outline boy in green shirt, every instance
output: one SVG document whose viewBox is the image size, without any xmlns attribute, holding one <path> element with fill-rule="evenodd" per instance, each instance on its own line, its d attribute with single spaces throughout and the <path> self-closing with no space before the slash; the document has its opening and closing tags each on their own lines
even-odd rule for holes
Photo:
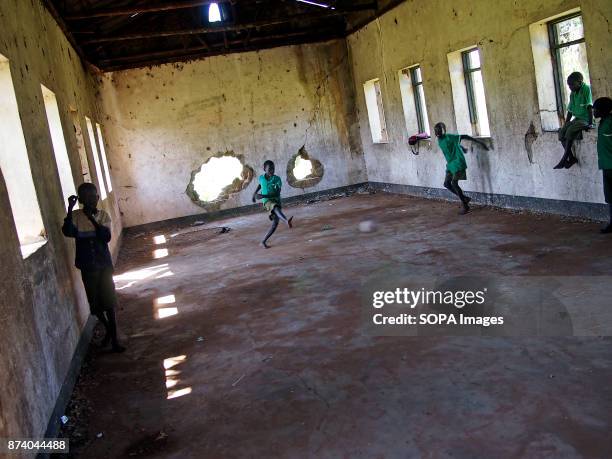
<svg viewBox="0 0 612 459">
<path fill-rule="evenodd" d="M 603 181 L 605 201 L 609 205 L 610 215 L 610 223 L 600 231 L 605 234 L 612 233 L 612 99 L 607 97 L 603 97 L 596 100 L 593 106 L 595 118 L 601 118 L 598 128 L 598 137 L 597 141 L 598 163 L 599 168 L 603 173 Z"/>
<path fill-rule="evenodd" d="M 489 148 L 482 142 L 468 135 L 448 134 L 444 123 L 440 122 L 435 125 L 434 130 L 435 134 L 438 139 L 438 144 L 444 155 L 447 162 L 444 186 L 446 188 L 454 194 L 458 196 L 462 204 L 461 216 L 469 212 L 469 203 L 472 198 L 465 196 L 459 185 L 459 180 L 466 180 L 466 176 L 467 164 L 464 155 L 464 149 L 461 145 L 461 141 L 465 139 L 472 141 L 479 144 L 486 150 Z"/>
<path fill-rule="evenodd" d="M 565 123 L 559 130 L 558 135 L 561 142 L 564 148 L 564 154 L 561 160 L 553 169 L 561 169 L 566 168 L 568 169 L 578 162 L 572 151 L 573 141 L 582 139 L 582 131 L 593 128 L 593 113 L 591 89 L 584 81 L 583 75 L 579 72 L 573 72 L 568 76 L 567 83 L 571 91 Z"/>
<path fill-rule="evenodd" d="M 272 226 L 262 242 L 263 247 L 268 248 L 267 241 L 275 231 L 280 220 L 286 223 L 291 229 L 293 217 L 287 219 L 282 211 L 280 195 L 282 184 L 280 177 L 275 175 L 275 165 L 270 159 L 264 162 L 264 174 L 259 177 L 259 184 L 253 195 L 252 201 L 256 203 L 256 199 L 262 199 L 264 209 L 269 212 L 269 217 L 272 222 Z"/>
</svg>

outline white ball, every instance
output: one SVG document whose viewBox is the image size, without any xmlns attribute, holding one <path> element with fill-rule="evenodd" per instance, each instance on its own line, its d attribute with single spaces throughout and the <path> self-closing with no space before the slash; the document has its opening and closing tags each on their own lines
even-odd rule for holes
<svg viewBox="0 0 612 459">
<path fill-rule="evenodd" d="M 377 230 L 377 223 L 371 220 L 367 220 L 365 221 L 360 222 L 359 226 L 359 230 L 362 232 L 367 233 L 373 232 Z"/>
</svg>

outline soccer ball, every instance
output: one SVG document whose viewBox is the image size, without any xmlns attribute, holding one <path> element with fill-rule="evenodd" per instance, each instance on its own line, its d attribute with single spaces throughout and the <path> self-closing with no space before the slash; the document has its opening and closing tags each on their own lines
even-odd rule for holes
<svg viewBox="0 0 612 459">
<path fill-rule="evenodd" d="M 377 223 L 371 220 L 366 220 L 359 223 L 359 231 L 364 233 L 368 233 L 373 232 L 377 230 Z"/>
</svg>

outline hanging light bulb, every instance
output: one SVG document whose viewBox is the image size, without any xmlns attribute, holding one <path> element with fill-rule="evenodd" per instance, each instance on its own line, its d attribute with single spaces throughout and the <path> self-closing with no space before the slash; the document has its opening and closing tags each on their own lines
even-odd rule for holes
<svg viewBox="0 0 612 459">
<path fill-rule="evenodd" d="M 211 3 L 209 6 L 209 11 L 208 15 L 209 19 L 209 22 L 219 22 L 222 20 L 221 15 L 220 9 L 217 3 Z"/>
</svg>

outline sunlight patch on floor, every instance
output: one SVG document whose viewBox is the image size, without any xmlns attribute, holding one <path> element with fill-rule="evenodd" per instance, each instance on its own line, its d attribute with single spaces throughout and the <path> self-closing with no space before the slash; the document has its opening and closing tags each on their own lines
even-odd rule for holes
<svg viewBox="0 0 612 459">
<path fill-rule="evenodd" d="M 163 364 L 165 371 L 166 382 L 165 380 L 167 391 L 167 398 L 168 400 L 181 397 L 189 394 L 193 391 L 191 387 L 187 387 L 179 389 L 169 389 L 178 385 L 180 381 L 178 377 L 181 372 L 173 368 L 185 362 L 187 358 L 186 355 L 181 355 L 165 359 L 164 358 Z"/>
<path fill-rule="evenodd" d="M 121 290 L 129 288 L 139 282 L 155 276 L 158 278 L 163 275 L 167 276 L 174 274 L 169 270 L 168 263 L 154 266 L 130 271 L 118 275 L 112 276 L 117 290 Z"/>
</svg>

